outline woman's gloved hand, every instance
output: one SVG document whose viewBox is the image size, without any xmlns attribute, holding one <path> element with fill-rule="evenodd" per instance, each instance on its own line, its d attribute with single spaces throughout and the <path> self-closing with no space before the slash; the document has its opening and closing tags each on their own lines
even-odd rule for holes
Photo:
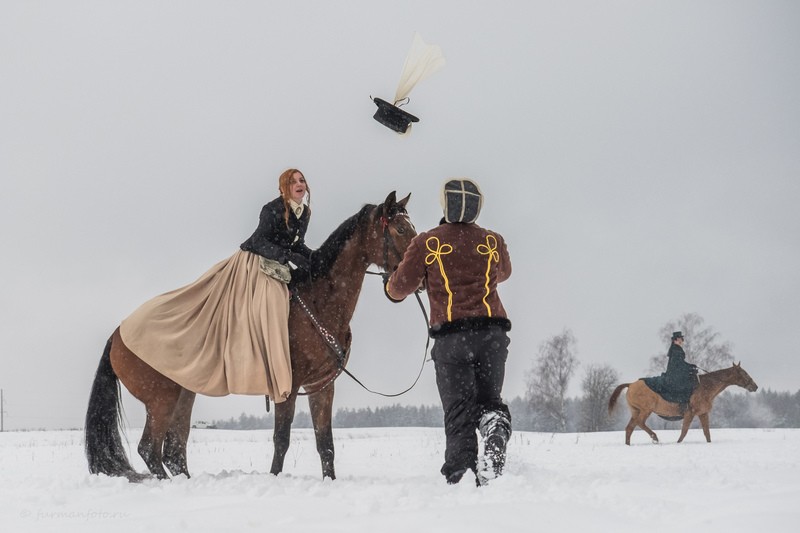
<svg viewBox="0 0 800 533">
<path fill-rule="evenodd" d="M 290 269 L 294 271 L 299 270 L 308 273 L 310 265 L 309 261 L 301 254 L 296 252 L 292 252 L 288 254 L 286 262 Z"/>
</svg>

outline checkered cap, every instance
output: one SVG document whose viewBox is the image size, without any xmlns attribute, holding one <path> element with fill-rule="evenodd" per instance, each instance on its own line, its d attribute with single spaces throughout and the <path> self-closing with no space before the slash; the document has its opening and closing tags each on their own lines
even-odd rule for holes
<svg viewBox="0 0 800 533">
<path fill-rule="evenodd" d="M 445 221 L 449 223 L 455 222 L 472 223 L 478 218 L 482 205 L 483 196 L 477 184 L 468 179 L 451 179 L 446 182 L 443 187 L 441 197 L 441 202 L 444 214 Z"/>
</svg>

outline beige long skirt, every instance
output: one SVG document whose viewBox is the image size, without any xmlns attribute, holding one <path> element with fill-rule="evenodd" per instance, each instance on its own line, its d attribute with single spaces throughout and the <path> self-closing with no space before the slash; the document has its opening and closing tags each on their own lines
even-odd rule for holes
<svg viewBox="0 0 800 533">
<path fill-rule="evenodd" d="M 289 297 L 287 286 L 259 271 L 259 255 L 239 250 L 231 257 L 215 265 L 192 284 L 156 297 L 145 303 L 121 323 L 120 334 L 125 345 L 141 359 L 156 370 L 187 389 L 207 396 L 222 396 L 230 394 L 269 395 L 277 402 L 285 401 L 291 391 L 292 384 L 288 329 Z"/>
</svg>

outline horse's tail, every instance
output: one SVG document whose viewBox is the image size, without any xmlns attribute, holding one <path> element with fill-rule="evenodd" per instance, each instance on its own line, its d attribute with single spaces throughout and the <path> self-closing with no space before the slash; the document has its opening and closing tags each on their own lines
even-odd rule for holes
<svg viewBox="0 0 800 533">
<path fill-rule="evenodd" d="M 90 395 L 85 424 L 85 453 L 88 461 L 89 471 L 94 474 L 102 473 L 111 476 L 124 476 L 130 479 L 136 475 L 129 461 L 120 436 L 121 420 L 120 383 L 111 365 L 110 358 L 112 339 L 109 338 L 97 370 Z"/>
<path fill-rule="evenodd" d="M 616 403 L 618 398 L 623 390 L 631 385 L 631 383 L 623 383 L 616 388 L 611 395 L 609 401 L 608 406 L 608 410 L 609 414 L 611 414 Z"/>
</svg>

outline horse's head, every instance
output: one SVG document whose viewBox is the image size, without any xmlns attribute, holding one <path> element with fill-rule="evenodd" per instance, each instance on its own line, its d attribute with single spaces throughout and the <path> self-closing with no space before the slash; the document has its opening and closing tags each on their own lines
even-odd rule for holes
<svg viewBox="0 0 800 533">
<path fill-rule="evenodd" d="M 369 248 L 368 258 L 370 262 L 378 265 L 387 272 L 391 272 L 396 269 L 403 257 L 404 252 L 416 234 L 415 229 L 409 218 L 406 207 L 410 197 L 410 193 L 404 198 L 398 201 L 396 197 L 396 191 L 391 191 L 383 203 L 377 206 L 373 222 L 373 229 L 370 240 L 372 244 Z"/>
<path fill-rule="evenodd" d="M 750 392 L 754 392 L 758 390 L 758 386 L 748 373 L 742 368 L 740 363 L 734 363 L 733 367 L 735 379 L 734 384 L 740 386 L 744 388 Z"/>
</svg>

